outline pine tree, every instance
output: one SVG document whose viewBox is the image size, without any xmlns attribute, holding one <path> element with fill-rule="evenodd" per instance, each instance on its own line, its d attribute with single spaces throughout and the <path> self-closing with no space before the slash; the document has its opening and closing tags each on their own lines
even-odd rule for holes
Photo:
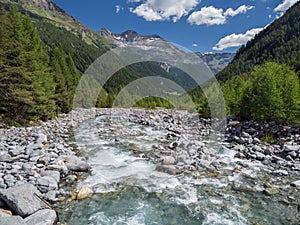
<svg viewBox="0 0 300 225">
<path fill-rule="evenodd" d="M 55 100 L 58 107 L 58 111 L 61 112 L 65 112 L 63 113 L 69 112 L 71 107 L 70 104 L 70 100 L 69 98 L 67 84 L 66 79 L 64 75 L 65 72 L 67 67 L 65 59 L 62 50 L 57 47 L 53 47 L 50 53 L 50 63 L 52 71 L 56 85 L 55 90 Z"/>
<path fill-rule="evenodd" d="M 0 104 L 1 110 L 5 117 L 18 123 L 26 123 L 27 121 L 40 118 L 45 119 L 51 118 L 54 114 L 55 108 L 55 103 L 52 98 L 53 97 L 55 84 L 49 71 L 48 62 L 48 57 L 30 20 L 29 16 L 23 17 L 19 12 L 17 7 L 13 5 L 8 13 L 1 13 L 1 27 L 0 44 L 1 48 L 0 71 L 0 77 L 1 83 L 0 88 L 1 94 L 0 98 L 1 102 Z"/>
</svg>

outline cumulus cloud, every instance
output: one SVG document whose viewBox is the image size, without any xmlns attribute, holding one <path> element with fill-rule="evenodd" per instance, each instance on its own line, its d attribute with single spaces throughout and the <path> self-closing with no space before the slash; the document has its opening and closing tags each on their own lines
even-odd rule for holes
<svg viewBox="0 0 300 225">
<path fill-rule="evenodd" d="M 243 5 L 241 6 L 235 10 L 231 8 L 228 8 L 224 13 L 224 10 L 220 8 L 217 8 L 213 6 L 205 7 L 201 8 L 200 11 L 193 12 L 189 17 L 187 21 L 191 24 L 202 25 L 202 24 L 211 25 L 221 25 L 226 23 L 228 17 L 232 17 L 237 15 L 240 14 L 244 14 L 248 11 L 254 8 L 254 6 L 249 6 Z"/>
<path fill-rule="evenodd" d="M 284 12 L 289 8 L 299 1 L 300 0 L 284 0 L 282 3 L 277 6 L 274 10 L 276 12 Z"/>
<path fill-rule="evenodd" d="M 198 44 L 195 43 L 191 46 L 195 47 L 198 47 Z"/>
<path fill-rule="evenodd" d="M 188 21 L 191 24 L 202 25 L 200 24 L 215 25 L 220 25 L 225 23 L 226 22 L 226 18 L 223 13 L 223 9 L 219 9 L 212 6 L 208 6 L 210 7 L 204 7 L 199 11 L 194 12 L 189 16 Z"/>
<path fill-rule="evenodd" d="M 241 6 L 235 10 L 231 8 L 228 8 L 224 13 L 224 10 L 219 8 L 215 8 L 214 6 L 204 7 L 199 11 L 194 12 L 189 16 L 188 21 L 191 24 L 202 25 L 200 24 L 213 25 L 220 25 L 225 24 L 228 17 L 231 16 L 231 17 L 235 16 L 239 14 L 244 14 L 248 11 L 255 8 L 252 6 L 243 5 Z"/>
<path fill-rule="evenodd" d="M 186 15 L 192 10 L 199 4 L 200 0 L 180 0 L 182 1 L 174 0 L 146 0 L 144 3 L 138 6 L 134 9 L 131 9 L 130 11 L 143 18 L 148 21 L 162 21 L 172 19 L 173 23 L 177 21 L 182 17 Z M 132 1 L 138 1 L 136 0 L 129 0 Z"/>
<path fill-rule="evenodd" d="M 247 31 L 246 33 L 242 34 L 236 34 L 234 33 L 223 38 L 213 47 L 213 50 L 220 51 L 221 51 L 228 48 L 234 47 L 238 47 L 242 45 L 247 43 L 247 41 L 251 40 L 255 35 L 264 29 L 265 28 L 254 28 L 252 29 Z"/>
</svg>

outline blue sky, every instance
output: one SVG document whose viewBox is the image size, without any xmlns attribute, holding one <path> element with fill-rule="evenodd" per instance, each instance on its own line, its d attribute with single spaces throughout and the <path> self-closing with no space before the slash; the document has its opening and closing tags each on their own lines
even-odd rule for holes
<svg viewBox="0 0 300 225">
<path fill-rule="evenodd" d="M 115 33 L 121 33 L 126 30 L 132 29 L 142 34 L 158 34 L 166 40 L 177 44 L 192 51 L 198 51 L 202 53 L 211 52 L 235 52 L 241 44 L 245 43 L 250 39 L 258 32 L 284 13 L 287 9 L 299 0 L 221 0 L 217 1 L 209 0 L 83 0 L 52 0 L 58 5 L 74 17 L 90 28 L 97 31 L 104 27 Z"/>
</svg>

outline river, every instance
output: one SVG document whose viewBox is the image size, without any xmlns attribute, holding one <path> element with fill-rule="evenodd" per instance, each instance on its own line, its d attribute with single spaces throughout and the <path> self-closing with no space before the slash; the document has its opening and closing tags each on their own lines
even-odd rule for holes
<svg viewBox="0 0 300 225">
<path fill-rule="evenodd" d="M 287 178 L 280 176 L 271 175 L 272 169 L 267 165 L 253 161 L 234 158 L 236 152 L 223 143 L 221 148 L 212 149 L 214 145 L 196 133 L 186 133 L 184 139 L 173 137 L 172 141 L 165 138 L 169 130 L 130 120 L 128 115 L 119 115 L 104 113 L 94 119 L 86 121 L 75 128 L 76 144 L 85 151 L 92 167 L 91 175 L 77 184 L 78 188 L 86 185 L 93 190 L 94 194 L 89 198 L 79 201 L 72 202 L 60 216 L 61 224 L 80 225 L 173 225 L 252 225 L 288 225 L 299 224 L 299 216 L 296 204 L 285 201 L 286 197 L 295 200 L 300 196 L 289 188 L 289 181 L 293 179 L 293 174 Z M 202 169 L 197 166 L 189 170 L 186 166 L 182 165 L 183 170 L 178 174 L 161 167 L 163 163 L 157 150 L 156 149 L 157 160 L 155 160 L 155 155 L 149 153 L 155 148 L 166 149 L 176 138 L 188 142 L 192 140 L 194 148 L 206 146 L 207 156 L 202 157 Z M 215 167 L 205 166 L 207 162 L 215 162 Z M 169 150 L 164 156 L 173 154 L 175 150 Z"/>
</svg>

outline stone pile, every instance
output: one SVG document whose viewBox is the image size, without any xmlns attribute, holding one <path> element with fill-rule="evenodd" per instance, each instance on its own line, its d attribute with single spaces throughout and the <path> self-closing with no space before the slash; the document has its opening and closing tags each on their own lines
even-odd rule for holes
<svg viewBox="0 0 300 225">
<path fill-rule="evenodd" d="M 62 179 L 75 181 L 74 177 L 77 172 L 86 172 L 91 168 L 85 158 L 77 156 L 78 150 L 69 144 L 72 137 L 71 128 L 84 120 L 95 116 L 95 110 L 77 110 L 67 115 L 61 115 L 55 120 L 43 122 L 38 126 L 4 129 L 0 129 L 0 208 L 3 208 L 5 213 L 0 213 L 0 224 L 10 225 L 25 224 L 35 225 L 36 224 L 51 225 L 55 223 L 56 219 L 56 213 L 49 208 L 48 202 L 53 203 L 63 199 L 68 194 L 64 189 L 59 187 Z M 8 215 L 13 213 L 13 217 Z"/>
<path fill-rule="evenodd" d="M 275 168 L 284 167 L 294 170 L 300 171 L 300 125 L 288 125 L 278 124 L 275 122 L 268 123 L 256 122 L 244 122 L 230 121 L 227 127 L 226 141 L 231 143 L 230 147 L 238 151 L 235 157 L 261 161 L 265 164 L 272 164 Z"/>
</svg>

